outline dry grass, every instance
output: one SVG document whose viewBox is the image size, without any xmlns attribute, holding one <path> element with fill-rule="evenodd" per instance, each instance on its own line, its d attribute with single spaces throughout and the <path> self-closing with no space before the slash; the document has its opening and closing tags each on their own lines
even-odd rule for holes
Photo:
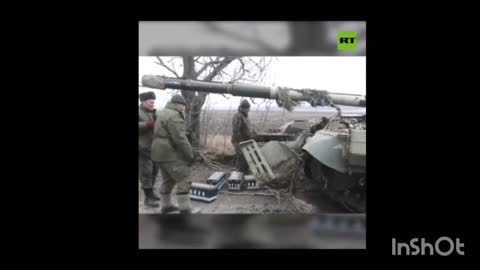
<svg viewBox="0 0 480 270">
<path fill-rule="evenodd" d="M 235 151 L 234 147 L 231 143 L 231 136 L 229 136 L 218 134 L 217 135 L 209 134 L 207 138 L 207 142 L 206 146 L 209 153 L 213 153 L 218 155 L 229 156 L 235 155 Z"/>
<path fill-rule="evenodd" d="M 211 111 L 213 110 L 202 111 L 201 121 L 202 125 L 201 132 L 201 144 L 206 147 L 210 153 L 214 153 L 218 155 L 234 155 L 235 151 L 233 146 L 230 141 L 232 133 L 232 118 L 236 110 L 232 109 L 229 111 Z M 295 119 L 302 120 L 320 118 L 321 116 L 332 115 L 331 113 L 299 112 L 275 112 L 255 111 L 251 111 L 249 115 L 252 125 L 259 133 L 269 131 L 267 130 L 277 128 L 290 121 Z"/>
</svg>

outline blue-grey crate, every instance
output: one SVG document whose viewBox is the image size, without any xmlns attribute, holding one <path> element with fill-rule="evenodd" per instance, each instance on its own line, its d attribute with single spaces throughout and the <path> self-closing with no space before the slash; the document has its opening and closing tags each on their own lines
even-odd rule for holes
<svg viewBox="0 0 480 270">
<path fill-rule="evenodd" d="M 244 176 L 242 172 L 233 171 L 228 180 L 228 190 L 231 191 L 241 191 L 243 188 Z"/>
<path fill-rule="evenodd" d="M 216 200 L 217 198 L 218 190 L 216 186 L 214 185 L 199 183 L 194 182 L 191 186 L 189 195 L 191 200 L 199 201 L 204 202 L 212 202 Z"/>
<path fill-rule="evenodd" d="M 252 175 L 246 175 L 244 178 L 244 187 L 248 190 L 256 190 L 258 189 L 257 182 L 254 176 Z"/>
<path fill-rule="evenodd" d="M 207 180 L 207 184 L 215 185 L 219 191 L 222 188 L 226 180 L 226 176 L 225 172 L 214 172 Z"/>
</svg>

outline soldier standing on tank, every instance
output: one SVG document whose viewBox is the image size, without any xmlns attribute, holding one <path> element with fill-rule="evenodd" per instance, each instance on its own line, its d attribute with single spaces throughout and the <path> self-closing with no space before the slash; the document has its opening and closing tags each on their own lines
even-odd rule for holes
<svg viewBox="0 0 480 270">
<path fill-rule="evenodd" d="M 145 196 L 144 204 L 148 206 L 155 207 L 159 206 L 158 200 L 161 200 L 154 192 L 155 178 L 157 174 L 157 170 L 151 159 L 151 148 L 154 131 L 154 125 L 156 117 L 154 106 L 156 97 L 154 92 L 144 92 L 139 95 L 141 103 L 139 107 L 139 177 L 141 182 L 141 186 L 144 192 Z"/>
<path fill-rule="evenodd" d="M 152 159 L 157 165 L 162 176 L 162 183 L 160 189 L 160 196 L 162 204 L 161 213 L 166 213 L 180 210 L 180 214 L 187 213 L 192 213 L 189 194 L 191 183 L 189 179 L 192 169 L 191 167 L 194 161 L 194 154 L 191 145 L 186 136 L 186 130 L 183 112 L 186 104 L 185 99 L 180 95 L 174 95 L 162 111 L 157 114 L 157 119 L 155 123 L 154 138 L 152 145 Z M 176 194 L 178 206 L 172 203 L 171 193 L 175 185 L 177 185 Z"/>
<path fill-rule="evenodd" d="M 232 134 L 231 141 L 235 149 L 236 155 L 236 159 L 235 166 L 238 171 L 245 173 L 248 171 L 248 165 L 241 151 L 239 144 L 240 142 L 252 139 L 255 135 L 255 132 L 252 127 L 249 119 L 248 115 L 250 108 L 250 104 L 248 100 L 244 99 L 238 108 L 238 112 L 235 113 L 232 120 Z"/>
</svg>

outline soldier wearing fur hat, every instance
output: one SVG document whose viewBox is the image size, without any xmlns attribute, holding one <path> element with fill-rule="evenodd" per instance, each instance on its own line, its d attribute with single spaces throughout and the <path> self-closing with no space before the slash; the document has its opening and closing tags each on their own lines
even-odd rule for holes
<svg viewBox="0 0 480 270">
<path fill-rule="evenodd" d="M 238 108 L 238 112 L 235 113 L 232 120 L 232 134 L 231 141 L 234 146 L 236 153 L 236 161 L 235 166 L 237 170 L 246 173 L 248 170 L 248 165 L 240 149 L 239 144 L 240 142 L 252 139 L 255 135 L 255 132 L 251 125 L 248 115 L 250 108 L 250 103 L 244 98 Z"/>
<path fill-rule="evenodd" d="M 155 124 L 154 137 L 152 148 L 152 160 L 158 165 L 162 178 L 162 183 L 160 188 L 161 208 L 161 213 L 167 213 L 180 210 L 180 213 L 191 213 L 190 199 L 189 195 L 191 184 L 189 177 L 192 171 L 191 167 L 194 161 L 194 154 L 190 143 L 186 135 L 186 130 L 183 112 L 185 108 L 186 100 L 180 95 L 174 95 L 162 111 L 157 114 L 157 119 Z M 176 184 L 176 195 L 178 206 L 172 203 L 172 190 Z"/>
<path fill-rule="evenodd" d="M 144 92 L 139 95 L 141 103 L 139 107 L 139 177 L 141 182 L 141 186 L 145 195 L 145 205 L 153 207 L 159 207 L 158 200 L 161 200 L 154 192 L 155 178 L 158 170 L 151 160 L 151 147 L 153 138 L 155 118 L 156 119 L 154 106 L 156 97 L 154 92 Z"/>
</svg>

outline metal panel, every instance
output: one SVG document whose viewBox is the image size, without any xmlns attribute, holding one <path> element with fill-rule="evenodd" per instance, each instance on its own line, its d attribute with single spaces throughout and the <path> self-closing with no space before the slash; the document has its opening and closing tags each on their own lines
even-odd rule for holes
<svg viewBox="0 0 480 270">
<path fill-rule="evenodd" d="M 271 141 L 262 146 L 261 150 L 263 155 L 264 156 L 266 161 L 266 162 L 271 166 L 269 167 L 274 169 L 278 166 L 284 162 L 296 157 L 295 156 L 293 152 L 284 144 L 280 142 L 276 141 Z"/>
<path fill-rule="evenodd" d="M 345 173 L 347 172 L 347 168 L 343 153 L 344 149 L 344 141 L 337 136 L 340 133 L 322 131 L 318 131 L 314 136 L 307 140 L 307 142 L 302 149 L 306 151 L 316 159 L 323 164 L 338 171 Z"/>
<path fill-rule="evenodd" d="M 349 150 L 350 154 L 355 155 L 366 155 L 366 131 L 364 130 L 352 130 L 351 135 L 350 144 L 350 148 Z"/>
</svg>

